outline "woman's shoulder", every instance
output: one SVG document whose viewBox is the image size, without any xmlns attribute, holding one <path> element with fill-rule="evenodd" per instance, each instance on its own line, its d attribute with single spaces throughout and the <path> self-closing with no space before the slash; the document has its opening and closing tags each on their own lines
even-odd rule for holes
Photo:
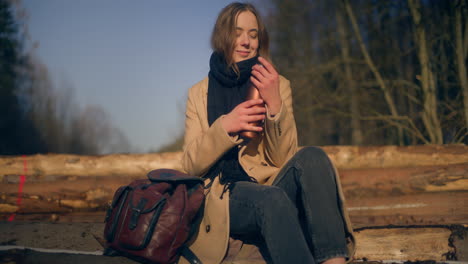
<svg viewBox="0 0 468 264">
<path fill-rule="evenodd" d="M 287 78 L 282 75 L 279 75 L 280 85 L 281 86 L 290 86 L 290 82 Z"/>
<path fill-rule="evenodd" d="M 208 77 L 206 77 L 204 78 L 198 82 L 193 85 L 190 89 L 193 90 L 202 89 L 206 87 L 207 89 L 208 85 Z"/>
<path fill-rule="evenodd" d="M 192 97 L 196 95 L 202 95 L 204 91 L 207 92 L 208 88 L 208 77 L 206 77 L 200 81 L 196 83 L 189 89 L 188 93 L 189 97 Z"/>
</svg>

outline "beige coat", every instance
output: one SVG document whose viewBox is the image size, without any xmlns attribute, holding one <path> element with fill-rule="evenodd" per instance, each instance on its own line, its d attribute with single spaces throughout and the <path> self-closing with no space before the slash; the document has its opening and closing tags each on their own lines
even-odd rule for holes
<svg viewBox="0 0 468 264">
<path fill-rule="evenodd" d="M 223 116 L 217 119 L 210 128 L 208 122 L 207 105 L 208 83 L 208 77 L 193 86 L 189 91 L 186 108 L 184 151 L 182 162 L 184 170 L 191 175 L 203 176 L 214 163 L 228 150 L 235 146 L 239 146 L 239 161 L 244 170 L 262 184 L 271 185 L 282 166 L 297 152 L 297 135 L 295 122 L 293 114 L 291 88 L 288 80 L 280 75 L 280 93 L 282 100 L 282 104 L 280 112 L 272 118 L 268 113 L 264 126 L 264 135 L 248 142 L 237 136 L 230 136 L 223 128 L 220 121 Z M 201 260 L 205 264 L 219 264 L 226 258 L 229 241 L 229 195 L 225 194 L 221 200 L 223 187 L 219 182 L 217 177 L 206 196 L 205 213 L 197 236 L 190 248 Z M 351 225 L 346 210 L 343 210 L 348 234 L 348 247 L 353 255 L 355 246 Z M 247 256 L 245 252 L 253 248 L 243 247 L 238 256 Z M 339 187 L 340 198 L 344 201 L 340 185 Z M 179 263 L 187 263 L 184 258 Z"/>
</svg>

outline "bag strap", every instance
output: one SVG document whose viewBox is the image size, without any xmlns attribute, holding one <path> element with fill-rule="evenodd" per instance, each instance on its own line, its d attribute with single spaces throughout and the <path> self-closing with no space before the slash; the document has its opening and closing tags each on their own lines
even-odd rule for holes
<svg viewBox="0 0 468 264">
<path fill-rule="evenodd" d="M 199 183 L 204 184 L 203 180 L 199 177 L 191 176 L 179 171 L 171 169 L 156 169 L 158 170 L 153 170 L 148 173 L 147 175 L 148 179 L 152 182 L 156 182 L 181 183 L 183 182 L 188 183 L 190 182 L 195 183 Z"/>
<path fill-rule="evenodd" d="M 185 245 L 181 247 L 181 255 L 191 264 L 202 264 L 201 260 L 196 256 L 190 248 Z"/>
<path fill-rule="evenodd" d="M 196 215 L 194 218 L 189 234 L 186 244 L 183 245 L 181 249 L 181 255 L 191 264 L 202 264 L 201 260 L 194 254 L 187 245 L 187 242 L 189 242 L 192 240 L 199 230 L 199 227 L 202 221 L 205 207 L 204 206 L 204 202 L 203 202 Z"/>
</svg>

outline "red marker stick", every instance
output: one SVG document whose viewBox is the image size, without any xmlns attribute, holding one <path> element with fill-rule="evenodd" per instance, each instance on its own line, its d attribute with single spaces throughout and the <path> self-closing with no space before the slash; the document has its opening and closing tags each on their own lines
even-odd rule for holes
<svg viewBox="0 0 468 264">
<path fill-rule="evenodd" d="M 19 210 L 21 203 L 23 195 L 22 195 L 24 184 L 26 180 L 27 168 L 27 163 L 26 156 L 24 155 L 22 155 L 23 159 L 23 173 L 20 177 L 20 181 L 19 185 L 18 190 L 17 202 L 16 203 Z M 8 219 L 9 222 L 14 221 L 14 219 L 16 215 L 16 213 L 12 213 Z"/>
</svg>

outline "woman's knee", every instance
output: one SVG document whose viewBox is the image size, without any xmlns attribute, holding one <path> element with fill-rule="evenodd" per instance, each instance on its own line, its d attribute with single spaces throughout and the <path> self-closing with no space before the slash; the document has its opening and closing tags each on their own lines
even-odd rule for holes
<svg viewBox="0 0 468 264">
<path fill-rule="evenodd" d="M 329 163 L 329 158 L 325 151 L 322 148 L 313 146 L 308 146 L 310 147 L 305 147 L 300 150 L 296 155 L 298 156 L 298 159 L 304 162 L 309 163 L 313 163 L 320 162 Z"/>
<path fill-rule="evenodd" d="M 301 154 L 299 165 L 301 168 L 301 175 L 300 180 L 301 184 L 306 185 L 308 190 L 311 191 L 313 190 L 309 188 L 323 188 L 328 183 L 335 184 L 335 174 L 332 163 L 324 150 L 318 147 L 306 147 L 301 149 L 300 156 Z"/>
<path fill-rule="evenodd" d="M 267 215 L 273 216 L 277 214 L 284 214 L 291 213 L 296 214 L 296 208 L 293 202 L 289 198 L 285 191 L 281 187 L 272 186 L 262 191 L 263 198 L 260 205 L 262 211 Z"/>
</svg>

